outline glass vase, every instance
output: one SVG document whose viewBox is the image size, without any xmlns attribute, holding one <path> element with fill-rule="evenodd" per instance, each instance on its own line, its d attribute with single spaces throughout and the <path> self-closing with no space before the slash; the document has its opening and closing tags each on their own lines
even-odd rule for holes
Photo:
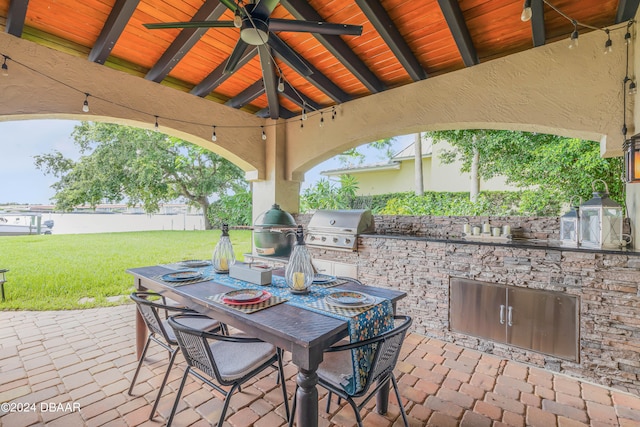
<svg viewBox="0 0 640 427">
<path fill-rule="evenodd" d="M 223 223 L 222 230 L 222 234 L 213 252 L 212 259 L 212 263 L 214 270 L 218 273 L 228 273 L 231 265 L 235 264 L 235 256 L 228 232 L 228 225 Z"/>
<path fill-rule="evenodd" d="M 315 275 L 313 266 L 311 260 L 311 256 L 304 241 L 304 236 L 302 226 L 298 226 L 296 233 L 296 241 L 285 270 L 285 276 L 286 282 L 292 293 L 305 293 L 309 292 L 312 283 Z"/>
</svg>

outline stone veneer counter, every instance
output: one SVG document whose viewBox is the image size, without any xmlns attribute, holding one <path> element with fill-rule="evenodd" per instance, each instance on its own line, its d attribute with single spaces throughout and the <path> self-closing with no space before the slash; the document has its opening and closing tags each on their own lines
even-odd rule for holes
<svg viewBox="0 0 640 427">
<path fill-rule="evenodd" d="M 469 241 L 453 237 L 437 238 L 395 234 L 359 235 L 357 252 L 343 252 L 327 249 L 311 248 L 313 256 L 320 259 L 354 264 L 358 265 L 358 278 L 365 283 L 407 291 L 408 297 L 398 302 L 398 311 L 412 316 L 414 320 L 413 329 L 419 333 L 496 355 L 540 366 L 551 370 L 583 378 L 640 395 L 640 251 L 608 250 L 566 247 L 539 241 L 515 240 L 506 243 Z M 579 362 L 572 362 L 548 355 L 451 331 L 449 327 L 449 284 L 452 277 L 469 279 L 501 285 L 566 293 L 577 297 L 579 310 Z"/>
</svg>

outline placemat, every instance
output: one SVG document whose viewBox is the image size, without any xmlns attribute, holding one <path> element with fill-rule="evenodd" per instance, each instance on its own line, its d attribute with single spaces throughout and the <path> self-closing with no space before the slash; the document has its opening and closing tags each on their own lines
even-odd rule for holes
<svg viewBox="0 0 640 427">
<path fill-rule="evenodd" d="M 154 281 L 155 280 L 161 281 L 163 283 L 173 287 L 177 287 L 192 284 L 210 280 L 214 277 L 209 275 L 205 274 L 199 277 L 189 280 L 175 282 L 173 281 L 166 281 L 162 279 L 163 274 L 153 277 Z"/>
<path fill-rule="evenodd" d="M 373 297 L 374 301 L 372 304 L 360 307 L 350 307 L 334 306 L 326 302 L 326 298 L 321 298 L 311 302 L 307 303 L 307 306 L 332 313 L 348 317 L 356 316 L 370 309 L 375 305 L 380 303 L 384 300 L 381 298 Z"/>
<path fill-rule="evenodd" d="M 322 288 L 329 288 L 342 285 L 347 283 L 350 281 L 339 279 L 337 279 L 330 282 L 324 283 L 313 283 L 312 287 L 313 286 L 316 286 Z"/>
<path fill-rule="evenodd" d="M 250 314 L 261 310 L 270 307 L 286 302 L 288 299 L 272 295 L 268 300 L 255 304 L 237 305 L 225 304 L 222 299 L 226 293 L 221 293 L 212 295 L 205 298 L 211 301 L 242 312 L 248 314 Z"/>
</svg>

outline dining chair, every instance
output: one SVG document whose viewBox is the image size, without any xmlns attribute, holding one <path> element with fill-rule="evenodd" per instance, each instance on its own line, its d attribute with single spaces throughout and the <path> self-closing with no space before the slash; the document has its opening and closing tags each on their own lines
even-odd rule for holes
<svg viewBox="0 0 640 427">
<path fill-rule="evenodd" d="M 162 304 L 160 301 L 164 301 L 161 295 L 153 292 L 141 291 L 134 292 L 129 296 L 136 304 L 138 310 L 143 318 L 149 332 L 145 345 L 140 358 L 127 394 L 132 395 L 133 389 L 150 343 L 152 341 L 158 344 L 169 352 L 169 363 L 149 417 L 151 421 L 155 414 L 160 399 L 176 357 L 178 353 L 178 344 L 173 330 L 168 324 L 168 319 L 160 317 L 160 311 L 167 313 L 196 313 L 193 311 L 185 308 Z M 190 327 L 201 330 L 225 330 L 224 325 L 217 321 L 206 316 L 202 316 L 197 319 L 194 319 L 189 323 Z"/>
<path fill-rule="evenodd" d="M 170 317 L 168 323 L 173 328 L 180 348 L 188 365 L 184 373 L 167 425 L 169 427 L 173 421 L 187 377 L 191 374 L 224 395 L 224 404 L 218 423 L 219 427 L 223 425 L 231 397 L 235 391 L 240 389 L 241 385 L 253 378 L 258 374 L 277 363 L 277 370 L 283 395 L 287 421 L 290 417 L 281 352 L 278 348 L 257 338 L 250 337 L 241 333 L 233 335 L 226 335 L 194 329 L 189 325 L 188 321 L 200 318 L 201 314 L 178 314 Z M 227 391 L 221 387 L 230 387 Z"/>
<path fill-rule="evenodd" d="M 326 413 L 330 411 L 331 397 L 334 392 L 338 397 L 338 405 L 342 397 L 350 404 L 355 413 L 358 426 L 362 427 L 362 419 L 359 412 L 377 392 L 391 380 L 405 426 L 408 427 L 408 422 L 393 370 L 395 368 L 406 333 L 412 322 L 412 318 L 408 316 L 394 315 L 394 328 L 373 338 L 348 344 L 335 345 L 325 350 L 323 361 L 317 370 L 318 384 L 329 391 L 327 402 Z M 366 382 L 354 393 L 348 393 L 342 385 L 346 378 L 353 376 L 352 350 L 365 346 L 372 346 L 373 354 Z M 294 394 L 291 412 L 295 415 L 297 393 Z M 293 426 L 294 417 L 290 417 L 289 426 Z M 364 397 L 360 403 L 356 403 L 354 399 Z M 373 383 L 377 383 L 372 389 Z"/>
</svg>

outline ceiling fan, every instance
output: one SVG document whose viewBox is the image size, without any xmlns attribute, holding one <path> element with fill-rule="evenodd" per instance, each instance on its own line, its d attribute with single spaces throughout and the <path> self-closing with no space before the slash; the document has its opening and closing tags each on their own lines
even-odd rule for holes
<svg viewBox="0 0 640 427">
<path fill-rule="evenodd" d="M 230 21 L 198 21 L 143 24 L 148 29 L 189 28 L 240 28 L 240 37 L 227 61 L 224 69 L 224 73 L 233 73 L 236 69 L 245 52 L 249 46 L 256 46 L 259 52 L 265 90 L 267 94 L 270 117 L 274 119 L 279 118 L 279 105 L 277 92 L 273 91 L 275 79 L 282 79 L 281 70 L 276 76 L 276 68 L 270 49 L 272 49 L 303 76 L 308 76 L 313 73 L 305 61 L 291 48 L 272 32 L 278 31 L 299 32 L 307 32 L 328 35 L 361 35 L 363 26 L 330 23 L 321 21 L 314 21 L 292 20 L 269 18 L 272 12 L 278 4 L 280 0 L 258 0 L 247 2 L 240 0 L 218 0 L 234 13 L 234 19 Z"/>
</svg>

